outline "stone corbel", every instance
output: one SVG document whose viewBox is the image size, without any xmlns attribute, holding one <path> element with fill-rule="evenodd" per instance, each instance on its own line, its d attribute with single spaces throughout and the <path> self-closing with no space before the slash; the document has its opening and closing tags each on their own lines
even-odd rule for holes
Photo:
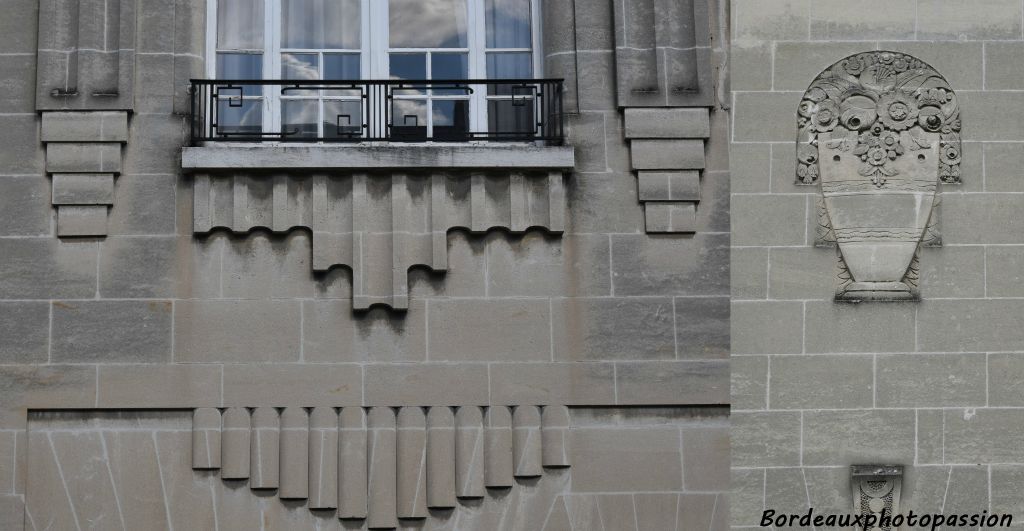
<svg viewBox="0 0 1024 531">
<path fill-rule="evenodd" d="M 57 208 L 57 235 L 62 237 L 73 236 L 106 236 L 108 211 L 114 201 L 114 180 L 121 172 L 121 149 L 128 137 L 128 113 L 123 111 L 77 111 L 73 112 L 42 112 L 41 140 L 46 146 L 46 170 L 52 177 L 52 204 Z"/>
<path fill-rule="evenodd" d="M 691 233 L 696 231 L 696 213 L 700 199 L 701 174 L 705 167 L 705 142 L 710 136 L 710 107 L 714 105 L 711 44 L 711 16 L 708 0 L 615 0 L 613 11 L 615 19 L 615 55 L 617 103 L 624 113 L 625 138 L 630 147 L 632 167 L 638 178 L 638 199 L 644 208 L 645 228 L 647 233 Z"/>
<path fill-rule="evenodd" d="M 861 516 L 863 522 L 870 516 L 875 526 L 871 528 L 886 531 L 894 531 L 898 526 L 891 525 L 891 521 L 894 516 L 900 513 L 900 500 L 902 484 L 903 467 L 898 465 L 852 465 L 851 470 L 851 479 L 854 516 Z M 884 525 L 886 521 L 890 521 L 889 525 Z"/>
<path fill-rule="evenodd" d="M 645 228 L 648 233 L 687 233 L 696 231 L 696 211 L 700 198 L 700 175 L 705 166 L 705 140 L 710 136 L 709 111 L 705 108 L 627 108 L 625 112 L 625 136 L 630 145 L 631 163 L 638 180 L 638 199 L 644 205 Z"/>
</svg>

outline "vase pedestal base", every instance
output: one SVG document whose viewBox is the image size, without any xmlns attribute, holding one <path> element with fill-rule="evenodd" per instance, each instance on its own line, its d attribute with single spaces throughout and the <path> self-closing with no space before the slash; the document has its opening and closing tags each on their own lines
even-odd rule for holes
<svg viewBox="0 0 1024 531">
<path fill-rule="evenodd" d="M 853 282 L 846 286 L 845 290 L 836 296 L 836 300 L 853 302 L 862 301 L 885 301 L 918 300 L 918 295 L 909 285 L 903 282 Z"/>
</svg>

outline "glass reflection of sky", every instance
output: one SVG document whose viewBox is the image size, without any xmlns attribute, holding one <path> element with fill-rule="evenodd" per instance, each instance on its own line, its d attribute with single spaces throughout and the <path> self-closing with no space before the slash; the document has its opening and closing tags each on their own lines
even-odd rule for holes
<svg viewBox="0 0 1024 531">
<path fill-rule="evenodd" d="M 358 49 L 360 45 L 360 11 L 359 0 L 281 0 L 282 20 L 282 48 L 319 49 Z"/>
<path fill-rule="evenodd" d="M 464 48 L 468 46 L 467 35 L 467 13 L 466 0 L 389 0 L 389 22 L 390 46 L 396 48 Z"/>
<path fill-rule="evenodd" d="M 319 78 L 318 58 L 318 54 L 296 54 L 286 53 L 282 55 L 281 63 L 282 69 L 282 78 L 291 80 L 314 80 Z"/>
<path fill-rule="evenodd" d="M 262 102 L 258 100 L 243 100 L 241 107 L 233 107 L 226 101 L 220 101 L 218 106 L 217 133 L 236 133 L 240 132 L 257 133 L 262 129 Z"/>
<path fill-rule="evenodd" d="M 426 127 L 427 123 L 426 100 L 412 99 L 394 99 L 392 108 L 393 112 L 392 123 L 397 126 L 414 126 Z M 468 100 L 434 100 L 432 104 L 431 117 L 434 126 L 450 126 L 456 124 L 456 118 L 463 122 L 466 118 L 467 112 L 464 106 L 468 104 Z M 412 115 L 416 117 L 414 122 Z"/>
<path fill-rule="evenodd" d="M 264 48 L 263 35 L 264 5 L 263 0 L 219 0 L 217 4 L 217 50 L 258 50 Z"/>
<path fill-rule="evenodd" d="M 491 48 L 531 48 L 530 11 L 530 0 L 485 0 L 486 24 L 486 47 Z"/>
</svg>

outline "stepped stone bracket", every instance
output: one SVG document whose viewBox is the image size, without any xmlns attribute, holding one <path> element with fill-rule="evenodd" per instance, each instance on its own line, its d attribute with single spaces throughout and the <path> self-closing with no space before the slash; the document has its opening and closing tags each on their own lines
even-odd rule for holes
<svg viewBox="0 0 1024 531">
<path fill-rule="evenodd" d="M 223 480 L 249 480 L 250 489 L 276 490 L 282 500 L 306 500 L 309 509 L 335 509 L 338 518 L 365 520 L 369 528 L 397 528 L 401 520 L 428 518 L 430 509 L 454 509 L 489 495 L 487 488 L 515 488 L 518 482 L 543 475 L 545 469 L 568 467 L 569 412 L 565 406 L 514 406 L 487 406 L 435 407 L 316 407 L 196 408 L 193 413 L 192 466 L 194 470 L 218 470 Z"/>
<path fill-rule="evenodd" d="M 36 110 L 131 110 L 133 106 L 133 91 L 136 31 L 136 0 L 41 0 L 39 11 Z"/>
<path fill-rule="evenodd" d="M 899 507 L 902 483 L 903 467 L 898 465 L 852 465 L 851 470 L 854 515 L 860 515 L 866 518 L 872 516 L 871 520 L 875 522 L 873 529 L 878 529 L 882 531 L 893 531 L 898 527 L 891 525 L 891 519 L 901 511 Z"/>
<path fill-rule="evenodd" d="M 283 170 L 270 174 L 236 170 L 230 174 L 196 171 L 194 179 L 194 232 L 200 235 L 221 227 L 240 234 L 262 227 L 278 234 L 302 227 L 312 231 L 312 270 L 319 272 L 341 265 L 352 268 L 353 309 L 362 310 L 378 304 L 401 310 L 408 309 L 408 269 L 419 264 L 439 271 L 447 270 L 447 231 L 462 227 L 476 234 L 499 228 L 518 234 L 537 227 L 556 234 L 565 231 L 566 195 L 562 164 L 572 165 L 571 151 L 559 151 L 569 155 L 557 168 L 537 168 L 433 169 L 420 167 L 416 156 L 407 160 L 409 168 L 374 168 L 327 171 L 311 168 L 303 177 Z M 374 161 L 387 159 L 389 151 L 372 156 Z M 348 156 L 344 148 L 331 155 Z M 449 159 L 446 164 L 458 163 L 457 159 Z"/>
<path fill-rule="evenodd" d="M 961 183 L 961 123 L 957 96 L 943 77 L 931 67 L 913 56 L 891 51 L 872 51 L 847 56 L 821 73 L 806 90 L 797 110 L 798 120 L 796 185 L 820 185 L 816 245 L 838 247 L 836 301 L 895 300 L 919 300 L 919 255 L 921 246 L 940 246 L 939 221 L 939 183 L 956 184 Z"/>
<path fill-rule="evenodd" d="M 57 235 L 62 237 L 75 236 L 106 236 L 108 211 L 114 201 L 114 179 L 121 171 L 121 145 L 127 142 L 128 128 L 128 112 L 112 111 L 77 111 L 73 112 L 42 112 L 41 140 L 46 145 L 46 170 L 52 177 L 52 190 L 51 203 L 57 208 Z"/>
<path fill-rule="evenodd" d="M 700 199 L 700 175 L 705 166 L 704 141 L 710 137 L 709 110 L 705 108 L 626 108 L 625 113 L 625 136 L 630 146 L 632 167 L 638 178 L 638 197 L 644 208 L 646 231 L 650 233 L 690 233 L 696 231 L 696 212 Z"/>
</svg>

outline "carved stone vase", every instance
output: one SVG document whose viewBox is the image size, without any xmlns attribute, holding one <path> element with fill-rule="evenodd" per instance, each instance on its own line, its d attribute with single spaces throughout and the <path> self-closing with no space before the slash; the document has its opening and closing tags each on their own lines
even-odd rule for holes
<svg viewBox="0 0 1024 531">
<path fill-rule="evenodd" d="M 957 183 L 960 179 L 960 119 L 956 96 L 943 78 L 932 68 L 913 57 L 898 52 L 865 52 L 846 58 L 826 70 L 810 85 L 798 109 L 797 184 L 820 184 L 818 245 L 838 245 L 839 266 L 836 299 L 850 301 L 875 300 L 908 300 L 918 298 L 917 256 L 921 245 L 939 245 L 937 226 L 938 182 Z"/>
<path fill-rule="evenodd" d="M 844 138 L 833 140 L 830 133 L 824 133 L 818 138 L 826 145 L 820 165 L 820 176 L 825 214 L 832 227 L 833 236 L 851 279 L 838 297 L 852 300 L 871 299 L 903 299 L 915 297 L 915 290 L 904 280 L 925 233 L 935 202 L 938 179 L 938 135 L 932 134 L 914 142 L 922 142 L 916 153 L 888 162 L 896 176 L 886 178 L 877 173 L 865 177 L 858 171 L 864 163 L 859 157 L 843 150 L 844 141 L 857 142 Z"/>
</svg>

